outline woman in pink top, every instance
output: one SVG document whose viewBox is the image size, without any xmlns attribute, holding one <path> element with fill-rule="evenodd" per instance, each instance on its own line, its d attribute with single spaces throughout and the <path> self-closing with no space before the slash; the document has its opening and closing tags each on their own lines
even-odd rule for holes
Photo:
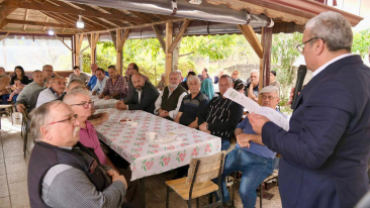
<svg viewBox="0 0 370 208">
<path fill-rule="evenodd" d="M 130 181 L 131 176 L 131 172 L 123 169 L 117 169 L 111 161 L 106 155 L 101 148 L 97 133 L 94 127 L 87 119 L 91 116 L 92 104 L 90 96 L 88 91 L 80 88 L 74 88 L 68 92 L 65 96 L 63 100 L 66 103 L 71 106 L 74 111 L 78 116 L 77 118 L 80 123 L 80 143 L 89 148 L 93 149 L 98 158 L 100 163 L 111 167 L 125 176 L 125 177 L 128 182 L 128 189 L 126 195 L 127 201 L 136 207 L 141 207 L 140 196 L 140 190 L 138 181 Z"/>
</svg>

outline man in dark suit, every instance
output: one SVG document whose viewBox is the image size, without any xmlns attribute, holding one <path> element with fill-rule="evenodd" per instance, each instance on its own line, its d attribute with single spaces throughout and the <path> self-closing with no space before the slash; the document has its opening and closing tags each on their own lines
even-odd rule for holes
<svg viewBox="0 0 370 208">
<path fill-rule="evenodd" d="M 350 23 L 340 14 L 333 12 L 324 12 L 307 22 L 303 37 L 303 43 L 296 47 L 304 54 L 308 70 L 313 71 L 313 78 L 300 93 L 291 118 L 289 131 L 284 130 L 263 116 L 254 114 L 249 115 L 249 120 L 255 132 L 262 135 L 262 142 L 271 149 L 281 154 L 279 170 L 279 187 L 283 208 L 352 208 L 365 194 L 369 188 L 368 184 L 367 169 L 370 151 L 370 69 L 363 64 L 361 57 L 350 53 L 352 44 L 353 36 Z"/>
<path fill-rule="evenodd" d="M 116 104 L 116 108 L 118 109 L 125 110 L 142 110 L 151 113 L 153 113 L 155 108 L 154 104 L 159 95 L 159 93 L 157 89 L 148 81 L 146 81 L 144 77 L 140 74 L 134 74 L 131 78 L 132 83 L 135 88 L 135 89 L 131 95 L 125 102 L 121 101 L 120 101 Z"/>
</svg>

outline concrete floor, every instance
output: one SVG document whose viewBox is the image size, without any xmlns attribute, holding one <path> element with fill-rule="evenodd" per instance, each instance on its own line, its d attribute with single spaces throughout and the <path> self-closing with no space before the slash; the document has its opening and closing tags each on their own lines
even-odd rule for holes
<svg viewBox="0 0 370 208">
<path fill-rule="evenodd" d="M 23 142 L 20 133 L 20 119 L 14 119 L 15 123 L 12 125 L 9 118 L 3 117 L 1 119 L 2 125 L 0 143 L 0 208 L 6 208 L 10 207 L 15 208 L 23 208 L 30 207 L 29 203 L 27 187 L 27 165 L 23 157 Z M 173 175 L 170 173 L 160 175 L 152 176 L 145 179 L 146 193 L 146 208 L 165 208 L 166 188 L 165 181 L 170 180 Z M 263 199 L 263 207 L 268 208 L 282 208 L 279 192 L 277 187 L 274 187 L 267 192 L 276 195 L 270 200 Z M 174 193 L 170 193 L 170 207 L 183 208 L 187 207 L 185 202 L 178 196 Z M 234 193 L 236 194 L 235 201 L 235 207 L 239 208 L 243 207 L 237 191 L 239 187 L 234 187 Z M 208 197 L 200 197 L 200 203 L 201 207 L 207 205 Z M 259 198 L 257 198 L 256 208 L 259 208 Z M 192 207 L 196 207 L 194 199 Z"/>
</svg>

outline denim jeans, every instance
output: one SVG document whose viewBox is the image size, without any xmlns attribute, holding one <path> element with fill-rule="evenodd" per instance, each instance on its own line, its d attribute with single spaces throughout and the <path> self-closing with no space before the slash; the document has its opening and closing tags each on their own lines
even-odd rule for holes
<svg viewBox="0 0 370 208">
<path fill-rule="evenodd" d="M 6 101 L 9 99 L 9 95 L 11 94 L 4 94 L 6 95 L 1 95 L 0 98 L 1 96 L 2 103 L 0 104 L 7 104 L 10 102 Z"/>
<path fill-rule="evenodd" d="M 221 150 L 222 151 L 224 151 L 225 149 L 225 151 L 229 149 L 231 145 L 229 140 L 227 139 L 223 139 L 223 137 L 221 143 L 222 141 Z"/>
<path fill-rule="evenodd" d="M 274 159 L 265 158 L 254 154 L 240 148 L 236 148 L 227 155 L 225 161 L 224 170 L 222 176 L 222 187 L 223 201 L 224 203 L 230 201 L 230 196 L 228 191 L 226 187 L 225 177 L 230 174 L 237 171 L 241 171 L 242 175 L 239 192 L 244 208 L 254 208 L 256 203 L 257 194 L 256 191 L 259 185 L 263 182 L 265 178 L 272 174 L 274 166 Z"/>
</svg>

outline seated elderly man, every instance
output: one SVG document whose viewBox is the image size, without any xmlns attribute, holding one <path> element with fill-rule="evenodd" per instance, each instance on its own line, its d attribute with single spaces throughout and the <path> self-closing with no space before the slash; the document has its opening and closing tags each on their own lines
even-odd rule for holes
<svg viewBox="0 0 370 208">
<path fill-rule="evenodd" d="M 103 69 L 99 68 L 98 68 L 95 73 L 95 75 L 97 78 L 96 83 L 93 89 L 92 90 L 92 95 L 96 95 L 96 94 L 100 95 L 103 91 L 106 85 L 106 83 L 109 78 L 109 77 L 105 75 L 105 71 Z"/>
<path fill-rule="evenodd" d="M 237 139 L 237 144 L 234 150 L 233 150 L 227 154 L 224 167 L 223 176 L 224 177 L 234 172 L 241 171 L 242 175 L 239 192 L 244 208 L 254 208 L 256 204 L 256 199 L 257 195 L 256 191 L 259 185 L 263 182 L 265 178 L 272 174 L 274 166 L 274 160 L 276 153 L 271 150 L 262 143 L 261 135 L 257 135 L 253 130 L 247 116 L 241 123 L 239 123 L 235 131 L 235 135 Z M 273 86 L 267 86 L 260 91 L 259 93 L 262 99 L 262 106 L 268 107 L 275 109 L 280 100 L 279 95 L 279 90 Z M 232 201 L 230 201 L 229 193 L 226 187 L 225 180 L 222 180 L 223 194 L 223 202 L 228 206 L 232 206 Z"/>
<path fill-rule="evenodd" d="M 243 114 L 243 107 L 240 105 L 222 96 L 228 89 L 233 87 L 233 82 L 230 76 L 226 75 L 222 75 L 219 80 L 219 86 L 220 96 L 214 97 L 207 105 L 205 110 L 200 112 L 198 119 L 199 129 L 201 130 L 222 138 L 222 150 L 227 150 L 230 146 L 230 139 L 233 135 L 233 133 L 238 123 L 241 119 Z"/>
<path fill-rule="evenodd" d="M 134 74 L 131 78 L 132 83 L 135 88 L 135 91 L 124 101 L 126 102 L 120 101 L 116 104 L 116 108 L 122 110 L 142 110 L 150 113 L 154 113 L 153 112 L 155 108 L 154 104 L 157 99 L 159 95 L 159 93 L 157 89 L 148 81 L 146 81 L 144 77 L 140 74 Z"/>
<path fill-rule="evenodd" d="M 250 81 L 245 88 L 245 92 L 246 96 L 253 100 L 257 102 L 258 100 L 259 82 L 259 71 L 257 70 L 252 70 L 251 73 L 250 77 Z"/>
<path fill-rule="evenodd" d="M 184 89 L 188 91 L 189 89 L 187 82 L 187 79 L 191 76 L 196 76 L 196 73 L 192 71 L 190 72 L 188 72 L 187 76 L 185 81 L 181 82 L 180 84 Z"/>
<path fill-rule="evenodd" d="M 93 149 L 99 160 L 100 164 L 107 165 L 112 168 L 118 171 L 115 166 L 103 151 L 100 145 L 97 132 L 96 131 L 93 124 L 87 119 L 91 116 L 92 108 L 93 104 L 89 95 L 89 91 L 85 88 L 77 87 L 68 92 L 65 97 L 63 101 L 71 107 L 77 115 L 77 119 L 80 124 L 80 143 L 86 147 Z M 140 197 L 139 184 L 137 180 L 133 182 L 128 182 L 128 187 L 126 197 L 128 202 L 133 204 L 136 207 L 140 207 Z M 119 169 L 119 172 L 123 174 L 127 179 L 131 178 L 131 172 L 123 169 Z"/>
<path fill-rule="evenodd" d="M 169 86 L 165 87 L 164 91 L 162 92 L 158 98 L 155 103 L 155 109 L 154 114 L 155 114 L 161 117 L 166 118 L 170 120 L 174 120 L 176 117 L 180 108 L 183 97 L 188 94 L 187 93 L 185 89 L 179 85 L 180 81 L 180 77 L 179 73 L 174 71 L 170 73 L 169 78 L 169 82 L 170 82 Z"/>
<path fill-rule="evenodd" d="M 117 99 L 122 99 L 126 98 L 128 91 L 128 84 L 126 80 L 123 76 L 119 75 L 114 65 L 112 65 L 108 67 L 108 71 L 110 78 L 106 81 L 106 85 L 103 91 L 99 96 L 99 98 L 110 99 L 112 98 Z"/>
<path fill-rule="evenodd" d="M 65 90 L 66 86 L 66 83 L 64 78 L 62 77 L 52 77 L 50 81 L 50 87 L 41 91 L 38 95 L 36 105 L 35 107 L 37 108 L 43 104 L 57 99 L 62 95 Z"/>
<path fill-rule="evenodd" d="M 127 183 L 125 178 L 114 170 L 101 164 L 94 152 L 90 149 L 88 149 L 78 142 L 79 138 L 80 123 L 76 118 L 77 116 L 70 106 L 60 101 L 53 101 L 42 105 L 30 114 L 31 120 L 30 124 L 32 136 L 36 142 L 30 157 L 28 169 L 28 190 L 31 207 L 57 207 L 61 208 L 80 207 L 119 207 L 123 206 L 123 202 L 126 192 Z"/>
<path fill-rule="evenodd" d="M 31 97 L 35 91 L 41 90 L 45 88 L 46 86 L 46 84 L 44 82 L 43 73 L 39 70 L 35 70 L 32 75 L 33 80 L 34 81 L 29 84 L 25 86 L 18 96 L 15 104 L 18 112 L 22 113 L 23 112 L 28 108 L 30 103 Z"/>
<path fill-rule="evenodd" d="M 175 122 L 188 126 L 192 128 L 197 128 L 198 126 L 198 117 L 200 113 L 200 112 L 204 111 L 209 101 L 208 97 L 200 91 L 200 79 L 196 76 L 188 76 L 187 79 L 187 86 L 189 86 L 190 94 L 185 96 L 182 101 L 181 106 L 175 120 Z"/>
</svg>

